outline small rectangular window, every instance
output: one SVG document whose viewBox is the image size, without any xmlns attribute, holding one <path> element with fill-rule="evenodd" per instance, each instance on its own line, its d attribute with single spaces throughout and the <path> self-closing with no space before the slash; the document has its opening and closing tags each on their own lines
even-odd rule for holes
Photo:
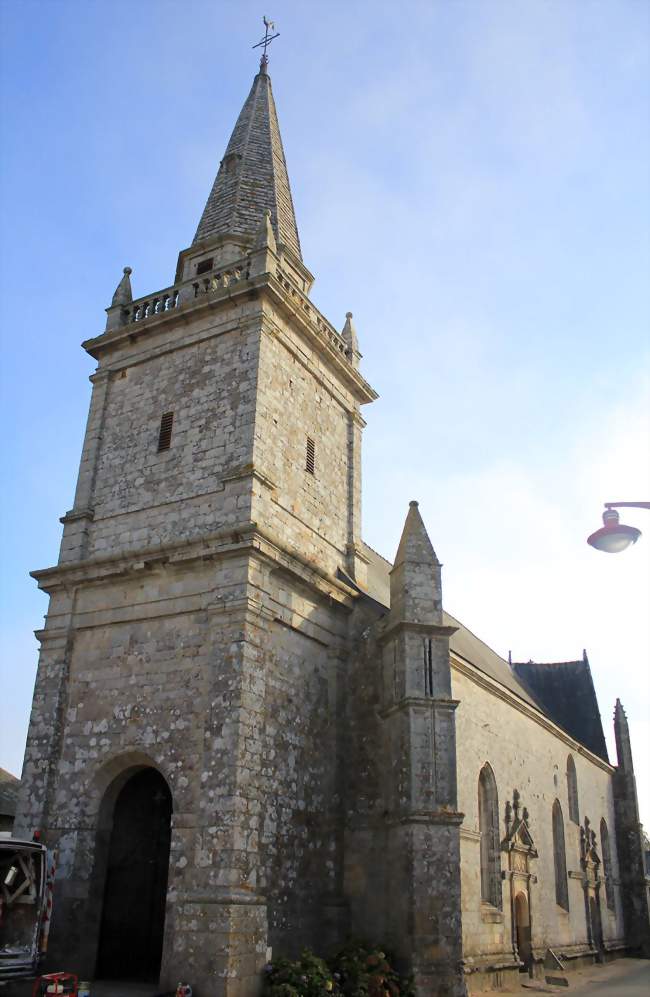
<svg viewBox="0 0 650 997">
<path fill-rule="evenodd" d="M 313 475 L 315 472 L 315 443 L 313 439 L 307 436 L 306 445 L 306 463 L 305 468 L 307 472 Z"/>
<path fill-rule="evenodd" d="M 197 266 L 196 273 L 198 275 L 211 271 L 213 264 L 213 258 L 209 258 L 200 262 Z"/>
<path fill-rule="evenodd" d="M 173 412 L 167 412 L 162 415 L 161 419 L 158 442 L 158 450 L 159 452 L 170 448 L 172 432 L 173 420 L 174 416 Z"/>
</svg>

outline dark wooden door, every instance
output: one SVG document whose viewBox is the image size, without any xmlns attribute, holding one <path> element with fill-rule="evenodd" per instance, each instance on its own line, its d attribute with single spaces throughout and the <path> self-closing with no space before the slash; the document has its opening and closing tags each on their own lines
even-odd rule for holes
<svg viewBox="0 0 650 997">
<path fill-rule="evenodd" d="M 161 964 L 170 845 L 171 795 L 164 778 L 155 769 L 146 769 L 133 775 L 122 789 L 115 803 L 103 904 L 96 977 L 104 978 L 158 981 Z"/>
</svg>

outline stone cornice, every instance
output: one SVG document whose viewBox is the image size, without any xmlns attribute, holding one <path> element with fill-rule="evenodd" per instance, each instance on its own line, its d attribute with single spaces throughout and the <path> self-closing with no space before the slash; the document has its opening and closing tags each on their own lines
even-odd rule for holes
<svg viewBox="0 0 650 997">
<path fill-rule="evenodd" d="M 413 811 L 409 813 L 387 818 L 388 825 L 406 825 L 411 824 L 415 825 L 428 824 L 432 824 L 452 826 L 460 826 L 464 820 L 465 814 L 457 811 L 444 809 L 440 810 L 431 810 Z"/>
<path fill-rule="evenodd" d="M 94 509 L 90 508 L 82 508 L 80 509 L 74 509 L 70 510 L 61 517 L 60 517 L 59 522 L 64 525 L 82 520 L 87 520 L 92 521 L 94 517 Z"/>
<path fill-rule="evenodd" d="M 460 628 L 453 626 L 445 626 L 437 624 L 430 624 L 414 622 L 403 620 L 392 622 L 389 619 L 384 630 L 378 637 L 379 642 L 383 643 L 398 632 L 411 632 L 433 637 L 450 637 Z"/>
<path fill-rule="evenodd" d="M 533 706 L 528 704 L 513 692 L 481 671 L 478 667 L 460 656 L 456 651 L 450 651 L 451 667 L 468 678 L 477 685 L 500 699 L 571 747 L 573 751 L 581 755 L 601 769 L 609 773 L 615 773 L 615 767 L 606 762 L 574 739 Z"/>
<path fill-rule="evenodd" d="M 110 555 L 101 555 L 30 572 L 42 590 L 50 593 L 62 588 L 67 589 L 77 586 L 106 581 L 119 577 L 182 564 L 238 556 L 248 552 L 266 559 L 278 567 L 291 573 L 320 594 L 351 607 L 354 596 L 353 590 L 341 580 L 324 572 L 319 566 L 286 547 L 270 532 L 251 522 L 243 522 L 219 530 L 195 540 L 185 540 L 174 543 L 162 544 Z"/>
<path fill-rule="evenodd" d="M 422 708 L 433 710 L 454 712 L 458 706 L 460 701 L 451 699 L 430 697 L 410 696 L 402 699 L 379 712 L 379 716 L 383 719 L 401 711 Z"/>
<path fill-rule="evenodd" d="M 267 281 L 266 288 L 282 311 L 293 319 L 307 340 L 323 356 L 327 358 L 339 377 L 362 405 L 377 399 L 378 394 L 340 352 L 331 345 L 328 335 L 314 324 L 312 313 L 316 317 L 315 321 L 326 327 L 330 326 L 305 295 L 290 287 L 288 280 L 284 288 L 272 274 L 266 274 Z M 336 332 L 331 333 L 339 338 Z"/>
<path fill-rule="evenodd" d="M 181 302 L 178 307 L 152 315 L 138 322 L 131 322 L 83 342 L 82 347 L 97 360 L 126 345 L 150 336 L 161 329 L 176 324 L 186 325 L 202 313 L 228 303 L 250 299 L 251 295 L 267 292 L 279 308 L 294 320 L 294 325 L 336 373 L 338 377 L 362 404 L 373 400 L 379 396 L 351 364 L 348 359 L 331 345 L 330 336 L 338 336 L 311 302 L 287 280 L 282 283 L 270 272 L 243 279 Z M 179 289 L 191 290 L 194 281 L 187 281 Z M 177 343 L 173 348 L 179 348 L 186 343 Z"/>
<path fill-rule="evenodd" d="M 276 483 L 263 472 L 252 464 L 248 464 L 228 474 L 222 476 L 221 481 L 224 483 L 251 478 L 254 478 L 264 486 L 273 491 L 277 489 Z"/>
</svg>

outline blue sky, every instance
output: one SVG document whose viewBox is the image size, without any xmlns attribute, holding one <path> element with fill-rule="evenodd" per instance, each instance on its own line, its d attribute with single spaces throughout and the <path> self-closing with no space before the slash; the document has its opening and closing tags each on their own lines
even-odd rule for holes
<svg viewBox="0 0 650 997">
<path fill-rule="evenodd" d="M 649 7 L 644 1 L 436 0 L 410 4 L 277 2 L 269 11 L 281 33 L 271 51 L 271 71 L 306 263 L 318 277 L 311 297 L 339 329 L 347 310 L 354 311 L 366 375 L 382 397 L 365 412 L 364 529 L 367 541 L 390 558 L 395 549 L 409 500 L 417 497 L 444 570 L 447 608 L 501 653 L 522 660 L 565 660 L 589 654 L 607 734 L 617 694 L 630 715 L 643 813 L 650 824 L 648 658 L 650 516 L 642 511 L 625 518 L 645 531 L 639 545 L 617 558 L 598 554 L 585 545 L 606 500 L 650 499 L 648 350 L 649 201 Z M 256 70 L 262 10 L 245 0 L 0 0 L 2 60 L 2 413 L 5 449 L 2 527 L 3 660 L 12 694 L 2 696 L 0 765 L 19 772 L 38 650 L 33 633 L 47 606 L 27 572 L 56 562 L 61 527 L 57 519 L 71 506 L 94 365 L 78 344 L 103 329 L 104 313 L 124 265 L 132 265 L 135 295 L 169 286 L 179 250 L 189 244 L 238 111 Z"/>
</svg>

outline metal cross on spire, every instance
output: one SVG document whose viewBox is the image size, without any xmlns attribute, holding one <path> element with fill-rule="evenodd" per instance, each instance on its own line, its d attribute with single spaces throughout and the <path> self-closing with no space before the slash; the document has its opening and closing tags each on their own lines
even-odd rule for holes
<svg viewBox="0 0 650 997">
<path fill-rule="evenodd" d="M 267 48 L 272 41 L 279 36 L 279 32 L 273 33 L 275 30 L 275 24 L 264 16 L 263 21 L 265 28 L 265 35 L 253 48 L 263 47 L 263 53 L 260 62 L 260 67 L 263 71 L 268 63 Z"/>
</svg>

